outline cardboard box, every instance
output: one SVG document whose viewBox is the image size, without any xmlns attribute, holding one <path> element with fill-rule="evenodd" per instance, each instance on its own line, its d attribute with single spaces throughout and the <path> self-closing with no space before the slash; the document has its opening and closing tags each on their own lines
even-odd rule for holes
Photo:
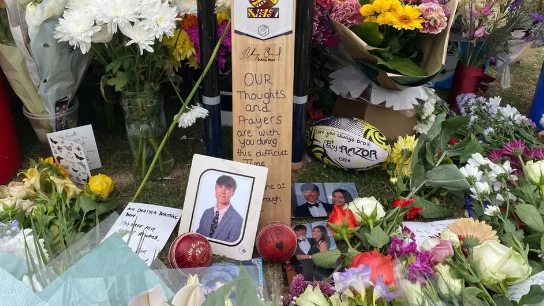
<svg viewBox="0 0 544 306">
<path fill-rule="evenodd" d="M 390 108 L 384 106 L 371 104 L 368 101 L 369 94 L 367 89 L 358 100 L 348 99 L 338 96 L 332 112 L 332 116 L 345 117 L 355 117 L 364 120 L 378 129 L 387 139 L 392 141 L 397 139 L 399 136 L 414 135 L 415 133 L 414 128 L 417 123 L 417 113 L 410 117 L 400 111 L 396 111 Z"/>
</svg>

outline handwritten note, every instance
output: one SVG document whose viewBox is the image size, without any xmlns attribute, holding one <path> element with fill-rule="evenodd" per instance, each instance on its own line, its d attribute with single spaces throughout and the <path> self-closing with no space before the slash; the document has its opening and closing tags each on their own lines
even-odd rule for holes
<svg viewBox="0 0 544 306">
<path fill-rule="evenodd" d="M 92 126 L 93 125 L 88 125 L 79 127 L 60 131 L 48 134 L 49 135 L 54 137 L 71 141 L 80 144 L 83 148 L 86 157 L 88 162 L 89 168 L 91 170 L 97 169 L 102 167 Z"/>
<path fill-rule="evenodd" d="M 136 252 L 143 237 L 143 242 L 138 254 L 146 264 L 150 265 L 158 254 L 161 252 L 179 220 L 183 210 L 174 208 L 160 206 L 156 205 L 136 203 L 129 203 L 108 234 L 105 239 L 116 232 L 119 233 L 132 249 Z"/>
<path fill-rule="evenodd" d="M 507 295 L 511 300 L 520 301 L 521 297 L 528 293 L 530 289 L 530 286 L 535 285 L 540 285 L 544 290 L 544 272 L 540 272 L 530 277 L 524 281 L 520 283 L 511 286 L 507 288 Z M 539 303 L 535 304 L 530 304 L 536 306 L 544 306 L 544 301 L 540 301 Z"/>
<path fill-rule="evenodd" d="M 426 222 L 403 222 L 403 225 L 409 228 L 415 235 L 416 244 L 419 246 L 428 238 L 437 235 L 447 228 L 447 226 L 456 220 L 440 220 L 442 221 Z"/>
</svg>

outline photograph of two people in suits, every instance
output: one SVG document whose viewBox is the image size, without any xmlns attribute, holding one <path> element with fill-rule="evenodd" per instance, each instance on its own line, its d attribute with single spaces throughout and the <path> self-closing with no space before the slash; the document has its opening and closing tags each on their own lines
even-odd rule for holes
<svg viewBox="0 0 544 306">
<path fill-rule="evenodd" d="M 204 191 L 197 204 L 197 217 L 193 225 L 193 231 L 209 238 L 225 242 L 232 243 L 238 241 L 244 228 L 245 220 L 245 216 L 249 206 L 250 200 L 250 193 L 247 192 L 252 187 L 247 185 L 247 180 L 243 180 L 231 174 L 227 175 L 223 174 L 216 179 L 210 187 L 209 183 L 203 187 Z M 242 194 L 237 197 L 238 191 Z"/>
<path fill-rule="evenodd" d="M 332 269 L 326 269 L 316 266 L 312 260 L 312 255 L 318 253 L 336 249 L 336 245 L 331 231 L 326 225 L 326 221 L 297 225 L 292 227 L 297 237 L 297 248 L 295 254 L 290 261 L 296 274 L 302 274 L 307 281 L 323 281 L 332 273 Z"/>
<path fill-rule="evenodd" d="M 299 218 L 327 217 L 332 211 L 334 205 L 338 205 L 343 206 L 357 198 L 357 192 L 354 183 L 296 183 L 292 185 L 292 218 Z"/>
</svg>

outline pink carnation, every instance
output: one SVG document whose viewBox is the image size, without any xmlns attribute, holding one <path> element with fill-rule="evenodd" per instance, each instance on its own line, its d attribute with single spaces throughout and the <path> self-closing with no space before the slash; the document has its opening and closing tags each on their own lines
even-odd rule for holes
<svg viewBox="0 0 544 306">
<path fill-rule="evenodd" d="M 447 24 L 447 18 L 443 9 L 441 5 L 435 3 L 427 2 L 429 3 L 424 3 L 418 6 L 419 9 L 422 13 L 422 17 L 424 21 L 423 27 L 420 31 L 423 33 L 437 34 L 446 28 Z"/>
<path fill-rule="evenodd" d="M 360 23 L 363 21 L 363 17 L 359 12 L 361 6 L 358 1 L 353 1 L 349 0 L 344 2 L 339 1 L 335 1 L 334 5 L 331 12 L 331 18 L 339 22 L 347 27 L 351 27 Z"/>
</svg>

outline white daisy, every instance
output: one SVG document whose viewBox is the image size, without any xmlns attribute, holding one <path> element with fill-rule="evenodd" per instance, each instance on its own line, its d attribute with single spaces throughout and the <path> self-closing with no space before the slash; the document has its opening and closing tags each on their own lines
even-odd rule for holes
<svg viewBox="0 0 544 306">
<path fill-rule="evenodd" d="M 215 13 L 220 13 L 227 12 L 230 7 L 230 0 L 216 0 L 215 9 Z"/>
<path fill-rule="evenodd" d="M 206 109 L 199 106 L 195 106 L 191 108 L 190 107 L 189 111 L 185 111 L 181 116 L 178 122 L 178 126 L 181 128 L 186 128 L 193 125 L 197 120 L 198 119 L 203 119 L 207 117 L 209 113 Z"/>
<path fill-rule="evenodd" d="M 147 9 L 141 11 L 141 18 L 145 18 L 142 21 L 142 26 L 154 33 L 155 37 L 161 40 L 164 34 L 170 37 L 174 35 L 174 30 L 176 27 L 177 13 L 175 7 L 171 7 L 167 1 L 163 3 L 159 0 L 154 6 Z"/>
<path fill-rule="evenodd" d="M 123 29 L 130 26 L 130 22 L 136 22 L 139 14 L 139 6 L 135 0 L 102 0 L 98 5 L 96 16 L 96 19 L 99 24 L 107 24 L 109 32 L 115 34 L 119 28 Z"/>
<path fill-rule="evenodd" d="M 467 162 L 471 165 L 480 168 L 482 166 L 489 165 L 492 163 L 489 159 L 485 158 L 479 153 L 475 153 L 469 158 Z"/>
<path fill-rule="evenodd" d="M 151 45 L 154 45 L 154 41 L 155 37 L 154 33 L 144 28 L 144 27 L 140 22 L 136 22 L 133 26 L 124 27 L 124 34 L 131 39 L 126 43 L 126 47 L 132 44 L 137 44 L 140 50 L 140 54 L 142 55 L 144 50 L 149 51 L 147 52 L 153 53 L 154 51 Z"/>
<path fill-rule="evenodd" d="M 492 217 L 500 215 L 500 208 L 497 206 L 493 205 L 490 205 L 486 208 L 485 209 L 484 214 Z"/>
<path fill-rule="evenodd" d="M 190 14 L 196 16 L 197 16 L 197 1 L 195 0 L 173 0 L 177 8 L 178 13 L 182 15 L 186 14 Z"/>
<path fill-rule="evenodd" d="M 470 184 L 473 185 L 477 182 L 481 180 L 483 173 L 476 166 L 469 164 L 468 164 L 463 167 L 459 169 L 460 171 L 465 177 Z"/>
<path fill-rule="evenodd" d="M 92 36 L 101 30 L 101 27 L 96 25 L 92 15 L 88 13 L 83 8 L 65 11 L 63 17 L 59 19 L 59 21 L 55 29 L 54 38 L 59 40 L 59 42 L 63 42 L 67 41 L 71 46 L 79 47 L 83 54 L 87 53 L 91 47 Z"/>
<path fill-rule="evenodd" d="M 493 104 L 498 106 L 498 104 L 499 106 L 502 99 L 500 96 L 496 96 L 496 97 L 489 98 L 489 103 Z"/>
<path fill-rule="evenodd" d="M 506 118 L 514 119 L 513 118 L 520 112 L 515 108 L 513 107 L 508 104 L 505 107 L 501 107 L 499 110 L 502 115 Z"/>
</svg>

